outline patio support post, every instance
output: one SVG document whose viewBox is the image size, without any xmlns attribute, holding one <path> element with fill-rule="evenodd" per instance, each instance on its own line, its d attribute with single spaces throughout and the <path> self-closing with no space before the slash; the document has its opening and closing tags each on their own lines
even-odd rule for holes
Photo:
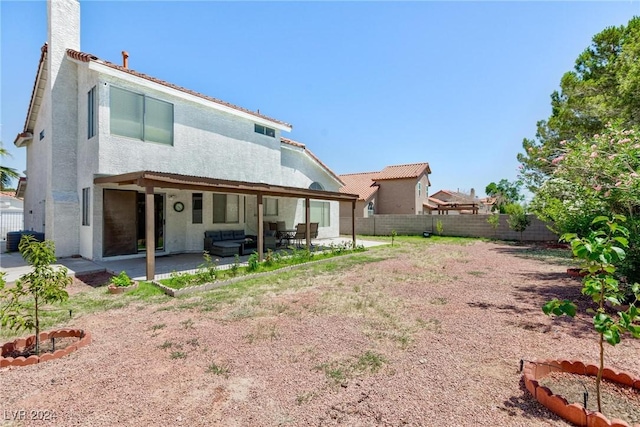
<svg viewBox="0 0 640 427">
<path fill-rule="evenodd" d="M 306 245 L 307 249 L 310 249 L 311 245 L 310 224 L 310 200 L 307 196 L 307 198 L 305 198 L 305 213 L 306 229 L 305 233 L 306 237 Z"/>
<path fill-rule="evenodd" d="M 263 249 L 264 232 L 263 221 L 263 196 L 262 192 L 257 192 L 257 211 L 258 225 L 257 229 L 258 233 L 257 238 L 257 249 L 258 253 L 259 261 L 262 261 L 264 256 Z"/>
<path fill-rule="evenodd" d="M 147 280 L 155 280 L 155 220 L 154 216 L 155 208 L 154 186 L 145 186 L 145 226 L 146 260 L 146 276 Z"/>
<path fill-rule="evenodd" d="M 355 250 L 356 242 L 355 219 L 356 201 L 352 201 L 352 210 L 351 214 L 352 230 L 352 241 L 353 247 Z"/>
</svg>

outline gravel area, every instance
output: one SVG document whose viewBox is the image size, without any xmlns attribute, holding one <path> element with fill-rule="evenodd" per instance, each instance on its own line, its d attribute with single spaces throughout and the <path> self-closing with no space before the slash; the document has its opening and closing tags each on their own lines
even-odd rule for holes
<svg viewBox="0 0 640 427">
<path fill-rule="evenodd" d="M 601 401 L 603 413 L 607 414 L 610 419 L 618 418 L 632 425 L 640 424 L 640 393 L 633 389 L 603 380 L 601 384 Z M 587 409 L 594 411 L 598 410 L 597 400 L 596 377 L 579 375 L 563 372 L 553 372 L 539 380 L 540 385 L 546 386 L 555 394 L 561 395 L 571 402 L 583 402 L 585 391 L 587 394 Z"/>
<path fill-rule="evenodd" d="M 55 420 L 23 420 L 15 425 L 61 425 L 106 426 L 120 425 L 225 426 L 569 426 L 532 399 L 520 381 L 519 360 L 558 358 L 597 363 L 598 345 L 588 316 L 582 312 L 576 320 L 547 318 L 541 311 L 542 304 L 553 297 L 578 299 L 585 308 L 579 281 L 565 274 L 571 258 L 556 258 L 540 247 L 477 241 L 467 244 L 432 244 L 428 239 L 375 248 L 353 257 L 261 279 L 240 293 L 218 290 L 185 298 L 141 301 L 120 294 L 107 297 L 130 301 L 126 306 L 76 317 L 66 326 L 91 330 L 93 343 L 62 359 L 26 367 L 0 369 L 0 413 L 8 426 L 17 410 L 34 416 L 55 415 Z M 606 347 L 606 365 L 640 377 L 640 340 L 626 339 L 616 347 Z M 105 288 L 95 288 L 75 280 L 71 296 L 104 295 Z"/>
</svg>

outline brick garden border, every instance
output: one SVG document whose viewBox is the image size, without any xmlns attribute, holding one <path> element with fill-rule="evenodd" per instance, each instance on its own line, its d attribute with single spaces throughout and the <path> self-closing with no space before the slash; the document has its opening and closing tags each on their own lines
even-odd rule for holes
<svg viewBox="0 0 640 427">
<path fill-rule="evenodd" d="M 0 356 L 0 368 L 12 366 L 26 366 L 61 358 L 91 343 L 92 338 L 90 333 L 81 329 L 72 329 L 67 328 L 46 332 L 40 332 L 40 341 L 52 338 L 59 338 L 76 337 L 81 339 L 63 349 L 56 350 L 52 353 L 44 353 L 38 356 L 32 355 L 26 358 L 22 356 L 16 358 L 3 356 L 14 350 L 27 347 L 35 343 L 35 335 L 28 336 L 27 338 L 20 338 L 2 345 Z"/>
<path fill-rule="evenodd" d="M 579 361 L 557 360 L 543 360 L 541 361 L 527 361 L 523 368 L 523 378 L 526 388 L 536 400 L 552 412 L 571 423 L 583 427 L 631 427 L 628 423 L 619 419 L 610 420 L 600 412 L 587 410 L 582 405 L 575 403 L 569 404 L 565 398 L 559 395 L 554 395 L 550 389 L 539 384 L 538 380 L 553 372 L 566 372 L 579 375 L 597 376 L 598 367 L 594 365 L 587 365 Z M 640 390 L 640 380 L 624 372 L 620 372 L 606 367 L 603 371 L 603 379 L 639 390 Z M 640 427 L 639 423 L 634 427 Z"/>
</svg>

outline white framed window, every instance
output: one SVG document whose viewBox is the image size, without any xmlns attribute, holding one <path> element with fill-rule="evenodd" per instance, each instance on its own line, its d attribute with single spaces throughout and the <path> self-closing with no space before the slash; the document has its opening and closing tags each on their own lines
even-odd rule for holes
<svg viewBox="0 0 640 427">
<path fill-rule="evenodd" d="M 88 91 L 87 102 L 87 135 L 88 139 L 92 138 L 96 133 L 96 125 L 97 121 L 96 110 L 96 85 L 90 90 Z"/>
<path fill-rule="evenodd" d="M 310 221 L 319 223 L 319 227 L 330 227 L 330 202 L 310 201 Z"/>
<path fill-rule="evenodd" d="M 173 144 L 173 104 L 116 87 L 110 86 L 110 115 L 111 133 L 117 135 L 139 139 L 145 141 L 156 142 L 171 145 Z"/>
<path fill-rule="evenodd" d="M 324 190 L 324 188 L 322 184 L 318 182 L 313 182 L 309 187 L 309 189 L 316 190 Z"/>
<path fill-rule="evenodd" d="M 270 137 L 275 137 L 275 129 L 267 127 L 262 125 L 256 124 L 254 124 L 254 130 L 256 133 L 263 134 Z"/>
<path fill-rule="evenodd" d="M 264 200 L 264 215 L 267 216 L 278 216 L 278 199 L 266 198 Z"/>
<path fill-rule="evenodd" d="M 419 199 L 421 197 L 421 193 L 422 187 L 421 182 L 418 182 L 417 187 L 417 191 Z"/>
<path fill-rule="evenodd" d="M 82 188 L 82 226 L 90 226 L 90 188 Z"/>
<path fill-rule="evenodd" d="M 239 223 L 239 195 L 223 194 L 213 194 L 213 223 Z"/>
</svg>

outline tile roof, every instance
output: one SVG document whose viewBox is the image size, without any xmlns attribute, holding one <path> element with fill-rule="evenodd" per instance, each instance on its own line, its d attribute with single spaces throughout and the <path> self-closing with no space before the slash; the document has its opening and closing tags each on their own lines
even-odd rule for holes
<svg viewBox="0 0 640 427">
<path fill-rule="evenodd" d="M 13 198 L 17 198 L 16 195 L 16 191 L 8 191 L 2 190 L 1 192 L 0 190 L 0 195 Z"/>
<path fill-rule="evenodd" d="M 281 143 L 301 148 L 314 160 L 328 172 L 332 177 L 336 179 L 339 183 L 344 185 L 344 183 L 341 178 L 341 177 L 336 174 L 323 162 L 312 152 L 307 148 L 305 144 L 292 140 L 287 138 L 281 137 Z M 356 194 L 355 192 L 351 194 Z"/>
<path fill-rule="evenodd" d="M 357 173 L 340 175 L 341 180 L 345 183 L 344 187 L 340 188 L 340 192 L 351 194 L 359 194 L 359 200 L 367 200 L 377 191 L 379 187 L 372 178 L 380 172 L 367 172 L 365 173 Z"/>
<path fill-rule="evenodd" d="M 385 167 L 384 169 L 375 175 L 374 179 L 378 181 L 381 180 L 400 179 L 411 178 L 416 178 L 425 173 L 429 174 L 431 171 L 428 163 L 414 163 L 416 164 L 394 165 Z"/>
<path fill-rule="evenodd" d="M 439 190 L 439 191 L 431 194 L 430 199 L 438 200 L 438 195 L 444 195 L 448 196 L 447 200 L 443 202 L 460 203 L 477 203 L 480 201 L 468 194 L 456 191 L 446 190 Z"/>
<path fill-rule="evenodd" d="M 94 55 L 87 53 L 78 51 L 71 49 L 67 49 L 67 56 L 75 60 L 83 62 L 96 62 L 109 67 L 128 74 L 151 81 L 176 90 L 222 105 L 257 117 L 276 123 L 289 127 L 293 127 L 285 122 L 277 120 L 261 114 L 209 96 L 185 88 L 156 78 L 116 64 L 100 59 Z"/>
</svg>

